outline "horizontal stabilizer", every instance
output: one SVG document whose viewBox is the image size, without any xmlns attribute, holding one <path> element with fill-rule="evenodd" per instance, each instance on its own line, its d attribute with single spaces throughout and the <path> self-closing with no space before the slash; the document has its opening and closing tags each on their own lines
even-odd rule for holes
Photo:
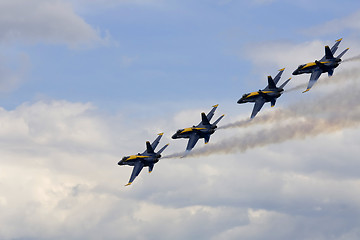
<svg viewBox="0 0 360 240">
<path fill-rule="evenodd" d="M 219 122 L 219 121 L 226 115 L 223 115 L 221 116 L 211 125 L 216 126 Z"/>
<path fill-rule="evenodd" d="M 337 58 L 337 59 L 341 59 L 341 57 L 350 49 L 348 48 L 346 49 L 341 53 L 339 55 Z"/>
<path fill-rule="evenodd" d="M 157 153 L 160 154 L 167 148 L 169 144 L 166 144 L 165 146 L 160 149 Z"/>
<path fill-rule="evenodd" d="M 283 89 L 287 83 L 292 79 L 290 78 L 284 82 L 284 83 L 278 88 Z"/>
</svg>

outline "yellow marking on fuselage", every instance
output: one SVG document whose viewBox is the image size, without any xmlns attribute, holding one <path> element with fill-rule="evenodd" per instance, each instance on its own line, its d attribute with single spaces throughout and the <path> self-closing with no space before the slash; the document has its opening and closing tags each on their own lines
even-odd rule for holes
<svg viewBox="0 0 360 240">
<path fill-rule="evenodd" d="M 182 134 L 183 133 L 190 132 L 194 130 L 203 130 L 207 128 L 186 128 L 180 133 Z"/>
<path fill-rule="evenodd" d="M 146 158 L 149 156 L 135 155 L 130 155 L 132 156 L 128 156 L 130 157 L 124 161 L 127 161 L 132 160 L 140 158 Z"/>
<path fill-rule="evenodd" d="M 250 92 L 248 96 L 245 97 L 248 98 L 254 96 L 260 95 L 259 94 L 259 92 L 251 92 L 251 94 Z M 261 91 L 264 93 L 270 93 L 274 91 L 272 91 Z"/>
<path fill-rule="evenodd" d="M 312 66 L 314 66 L 317 64 L 315 62 L 311 62 L 306 64 L 300 69 L 304 69 Z M 323 62 L 319 62 L 322 64 L 329 63 L 329 61 L 325 61 Z"/>
</svg>

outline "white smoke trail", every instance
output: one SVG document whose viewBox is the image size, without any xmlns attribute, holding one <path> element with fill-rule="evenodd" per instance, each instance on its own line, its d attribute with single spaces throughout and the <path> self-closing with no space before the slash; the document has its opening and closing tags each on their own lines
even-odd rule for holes
<svg viewBox="0 0 360 240">
<path fill-rule="evenodd" d="M 341 82 L 347 81 L 349 79 L 353 79 L 353 76 L 360 75 L 360 69 L 352 69 L 350 70 L 345 70 L 336 74 L 331 77 L 329 77 L 328 78 L 327 73 L 324 73 L 322 77 L 320 77 L 315 86 L 318 86 L 332 84 L 338 84 Z M 300 84 L 296 86 L 285 90 L 284 93 L 289 92 L 301 90 L 305 90 L 307 86 L 308 83 L 303 83 L 305 84 Z M 357 57 L 353 57 L 355 58 L 359 58 L 360 61 L 360 55 Z M 348 60 L 351 61 L 353 60 Z M 310 74 L 309 77 L 310 79 Z"/>
<path fill-rule="evenodd" d="M 344 60 L 342 60 L 342 64 L 344 62 L 356 61 L 359 61 L 360 59 L 360 55 L 358 55 Z"/>
<path fill-rule="evenodd" d="M 360 69 L 353 69 L 339 73 L 335 80 L 339 83 L 343 83 L 343 86 L 331 92 L 320 98 L 310 101 L 301 102 L 294 104 L 282 109 L 277 109 L 271 112 L 257 117 L 250 121 L 248 119 L 225 125 L 218 129 L 256 126 L 263 124 L 272 124 L 270 129 L 268 126 L 255 132 L 249 133 L 243 136 L 232 137 L 221 142 L 200 148 L 194 149 L 186 155 L 189 157 L 204 156 L 221 153 L 225 154 L 237 152 L 243 152 L 249 149 L 265 146 L 269 144 L 273 144 L 295 139 L 302 139 L 323 134 L 329 133 L 343 129 L 353 127 L 360 125 L 360 102 L 359 98 L 360 86 L 356 81 L 360 81 Z M 166 157 L 179 157 L 184 155 L 184 153 L 175 153 Z M 345 84 L 346 81 L 352 84 Z"/>
</svg>

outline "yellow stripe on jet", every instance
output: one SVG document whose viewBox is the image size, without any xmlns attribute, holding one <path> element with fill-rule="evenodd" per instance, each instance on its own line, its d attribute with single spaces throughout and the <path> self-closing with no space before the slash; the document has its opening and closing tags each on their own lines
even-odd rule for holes
<svg viewBox="0 0 360 240">
<path fill-rule="evenodd" d="M 197 130 L 203 130 L 207 128 L 186 128 L 180 133 L 192 132 L 190 131 Z"/>
<path fill-rule="evenodd" d="M 132 160 L 140 158 L 146 158 L 149 156 L 135 155 L 130 155 L 132 156 L 128 156 L 130 157 L 124 161 L 127 161 Z"/>
<path fill-rule="evenodd" d="M 251 94 L 250 92 L 248 96 L 246 96 L 246 98 L 259 95 L 259 92 L 251 92 Z M 270 93 L 274 91 L 272 91 L 261 91 L 264 93 Z"/>
<path fill-rule="evenodd" d="M 304 65 L 301 69 L 303 69 L 313 66 L 317 65 L 316 64 L 315 62 L 310 62 L 312 63 L 308 63 Z M 329 61 L 325 61 L 323 62 L 319 62 L 322 64 L 329 63 Z"/>
</svg>

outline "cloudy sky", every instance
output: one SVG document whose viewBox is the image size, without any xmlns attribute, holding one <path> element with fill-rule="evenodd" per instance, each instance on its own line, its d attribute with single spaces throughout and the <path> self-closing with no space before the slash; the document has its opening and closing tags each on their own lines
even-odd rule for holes
<svg viewBox="0 0 360 240">
<path fill-rule="evenodd" d="M 338 239 L 360 239 L 360 149 L 360 107 L 358 103 L 360 74 L 360 1 L 346 0 L 339 2 L 300 0 L 296 1 L 274 0 L 235 1 L 231 0 L 189 1 L 185 0 L 0 0 L 0 239 L 241 239 L 308 239 L 319 240 Z M 247 123 L 253 104 L 235 104 L 242 94 L 265 87 L 268 74 L 274 76 L 280 68 L 286 67 L 281 82 L 290 77 L 297 65 L 319 59 L 324 55 L 324 45 L 333 45 L 337 38 L 344 38 L 338 51 L 351 48 L 342 60 L 354 58 L 341 64 L 331 79 L 324 74 L 310 92 L 302 94 L 310 75 L 294 76 L 274 109 L 267 105 L 251 123 Z M 163 158 L 149 175 L 146 168 L 130 187 L 125 187 L 132 170 L 129 166 L 117 167 L 117 162 L 124 156 L 144 151 L 146 141 L 155 139 L 157 133 L 165 132 L 160 145 L 171 143 L 163 155 L 177 154 L 186 148 L 186 139 L 172 140 L 171 136 L 176 130 L 199 123 L 201 111 L 208 112 L 213 104 L 220 104 L 215 117 L 225 114 L 219 129 L 206 147 L 200 140 L 192 155 L 185 158 Z"/>
</svg>

